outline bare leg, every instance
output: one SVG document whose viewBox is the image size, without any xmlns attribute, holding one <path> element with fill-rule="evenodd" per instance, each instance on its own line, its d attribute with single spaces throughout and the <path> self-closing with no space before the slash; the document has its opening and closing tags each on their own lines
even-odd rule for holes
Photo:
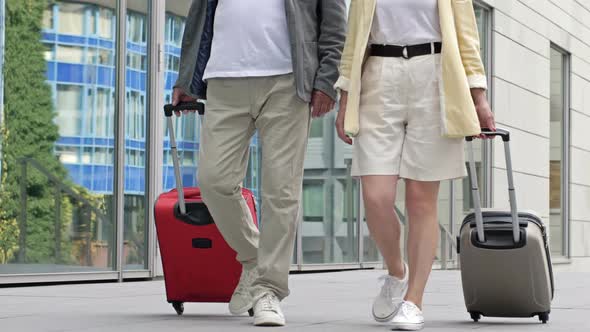
<svg viewBox="0 0 590 332">
<path fill-rule="evenodd" d="M 410 274 L 409 275 L 409 287 L 405 299 L 415 304 L 421 308 L 426 284 L 430 275 L 438 244 L 439 234 L 437 210 L 438 196 L 440 182 L 426 182 L 406 180 L 406 204 L 408 213 L 409 227 L 408 252 Z"/>
<path fill-rule="evenodd" d="M 388 268 L 389 274 L 397 278 L 402 279 L 405 273 L 400 246 L 400 241 L 401 227 L 394 207 L 395 201 L 398 176 L 363 176 L 362 181 L 363 199 L 364 199 L 367 222 L 371 235 L 382 255 Z"/>
</svg>

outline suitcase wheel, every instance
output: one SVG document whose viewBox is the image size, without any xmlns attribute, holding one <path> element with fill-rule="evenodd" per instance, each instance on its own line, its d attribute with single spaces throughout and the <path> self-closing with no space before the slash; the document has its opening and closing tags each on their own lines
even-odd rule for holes
<svg viewBox="0 0 590 332">
<path fill-rule="evenodd" d="M 254 311 L 252 308 L 248 310 L 248 313 L 250 317 L 253 317 L 254 315 Z"/>
<path fill-rule="evenodd" d="M 547 312 L 543 313 L 540 313 L 538 316 L 540 321 L 544 324 L 546 324 L 549 320 L 549 313 Z"/>
<path fill-rule="evenodd" d="M 172 305 L 176 312 L 179 316 L 183 314 L 184 310 L 184 303 L 182 302 L 172 302 Z"/>
<path fill-rule="evenodd" d="M 482 317 L 480 313 L 476 312 L 470 312 L 470 315 L 474 322 L 478 322 L 481 318 Z"/>
</svg>

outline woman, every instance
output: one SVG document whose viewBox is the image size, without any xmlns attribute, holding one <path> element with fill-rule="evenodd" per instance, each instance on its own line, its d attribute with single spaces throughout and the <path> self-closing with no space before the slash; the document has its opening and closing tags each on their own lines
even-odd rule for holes
<svg viewBox="0 0 590 332">
<path fill-rule="evenodd" d="M 422 302 L 425 288 L 436 252 L 438 235 L 437 201 L 440 181 L 466 176 L 463 145 L 464 136 L 480 136 L 482 126 L 495 131 L 495 124 L 491 110 L 486 98 L 487 81 L 479 50 L 479 40 L 472 0 L 351 0 L 349 29 L 340 69 L 340 77 L 335 87 L 341 91 L 340 109 L 336 123 L 339 137 L 350 145 L 354 136 L 352 176 L 361 177 L 362 187 L 369 229 L 387 265 L 389 274 L 383 277 L 385 282 L 373 305 L 373 317 L 379 322 L 392 322 L 394 330 L 418 330 L 423 328 Z M 400 178 L 406 182 L 406 205 L 410 226 L 408 244 L 408 264 L 403 262 L 400 247 L 400 225 L 394 209 L 396 186 Z"/>
</svg>

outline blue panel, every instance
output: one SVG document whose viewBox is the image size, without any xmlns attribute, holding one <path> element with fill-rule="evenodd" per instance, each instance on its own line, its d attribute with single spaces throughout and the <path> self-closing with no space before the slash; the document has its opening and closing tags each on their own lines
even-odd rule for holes
<svg viewBox="0 0 590 332">
<path fill-rule="evenodd" d="M 105 138 L 89 137 L 85 137 L 83 140 L 83 144 L 86 145 L 90 146 L 109 147 L 114 147 L 114 138 Z"/>
<path fill-rule="evenodd" d="M 140 72 L 135 70 L 131 70 L 129 69 L 125 72 L 127 73 L 126 78 L 127 82 L 126 83 L 126 87 L 132 89 L 136 90 L 145 91 L 146 75 L 144 72 Z"/>
<path fill-rule="evenodd" d="M 86 43 L 87 38 L 82 36 L 77 36 L 65 35 L 59 34 L 57 40 L 62 43 L 77 44 L 85 45 Z"/>
<path fill-rule="evenodd" d="M 82 141 L 83 140 L 79 137 L 60 137 L 57 142 L 57 144 L 66 145 L 81 145 Z"/>
<path fill-rule="evenodd" d="M 165 53 L 171 54 L 176 56 L 180 56 L 181 52 L 181 48 L 171 45 L 166 45 L 165 48 Z"/>
<path fill-rule="evenodd" d="M 89 175 L 92 188 L 91 190 L 99 192 L 113 193 L 113 186 L 114 176 L 113 171 L 114 167 L 107 165 L 88 165 L 84 166 L 85 170 L 85 174 Z"/>
<path fill-rule="evenodd" d="M 185 187 L 195 187 L 197 184 L 196 178 L 196 174 L 197 168 L 195 167 L 183 167 L 182 171 L 183 185 Z M 175 181 L 174 170 L 172 166 L 165 166 L 163 170 L 163 190 L 168 191 L 175 188 Z"/>
<path fill-rule="evenodd" d="M 179 150 L 198 151 L 199 149 L 200 143 L 191 142 L 183 141 L 177 141 L 177 145 Z M 163 143 L 164 147 L 164 149 L 170 149 L 170 143 L 168 139 L 166 138 Z"/>
<path fill-rule="evenodd" d="M 145 150 L 145 141 L 141 141 L 135 140 L 127 139 L 125 144 L 126 148 L 136 149 L 141 150 Z"/>
<path fill-rule="evenodd" d="M 83 76 L 84 65 L 80 64 L 74 64 L 58 63 L 57 81 L 71 83 L 75 83 L 80 84 L 84 83 Z"/>
<path fill-rule="evenodd" d="M 114 42 L 105 40 L 99 39 L 99 46 L 103 47 L 104 48 L 110 49 L 114 49 Z"/>
<path fill-rule="evenodd" d="M 97 77 L 98 75 L 97 70 L 97 66 L 95 65 L 86 65 L 85 68 L 85 82 L 86 84 L 95 85 L 97 84 Z"/>
<path fill-rule="evenodd" d="M 146 55 L 145 54 L 147 53 L 147 49 L 146 47 L 135 43 L 129 42 L 127 44 L 127 50 L 130 51 L 142 54 Z"/>
<path fill-rule="evenodd" d="M 97 38 L 88 38 L 88 45 L 93 46 L 97 46 L 99 43 Z"/>
<path fill-rule="evenodd" d="M 42 40 L 45 41 L 53 42 L 55 41 L 57 37 L 55 33 L 45 32 L 43 32 L 42 35 Z"/>
<path fill-rule="evenodd" d="M 178 77 L 178 74 L 174 72 L 167 71 L 165 75 L 165 90 L 171 90 L 174 88 L 174 84 L 175 84 Z"/>
<path fill-rule="evenodd" d="M 114 68 L 110 67 L 100 66 L 98 66 L 98 75 L 97 84 L 103 86 L 115 87 L 115 73 Z"/>
<path fill-rule="evenodd" d="M 145 184 L 145 170 L 143 167 L 127 166 L 125 168 L 125 192 L 129 191 L 138 192 L 144 192 Z"/>
<path fill-rule="evenodd" d="M 47 80 L 51 81 L 55 81 L 56 79 L 56 69 L 55 62 L 52 61 L 48 61 L 47 63 L 47 67 L 46 76 Z"/>
</svg>

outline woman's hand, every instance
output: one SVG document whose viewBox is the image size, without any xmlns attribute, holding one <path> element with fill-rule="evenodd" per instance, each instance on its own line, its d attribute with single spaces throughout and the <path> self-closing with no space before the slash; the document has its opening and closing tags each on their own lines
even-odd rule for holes
<svg viewBox="0 0 590 332">
<path fill-rule="evenodd" d="M 480 124 L 480 128 L 486 128 L 492 131 L 496 131 L 496 127 L 495 120 L 484 89 L 472 89 L 471 92 Z M 482 134 L 477 137 L 484 139 L 487 137 Z"/>
<path fill-rule="evenodd" d="M 340 105 L 335 124 L 338 136 L 342 141 L 351 146 L 353 142 L 351 138 L 347 136 L 344 130 L 344 124 L 346 112 L 348 95 L 348 92 L 344 91 L 341 91 Z"/>
</svg>

